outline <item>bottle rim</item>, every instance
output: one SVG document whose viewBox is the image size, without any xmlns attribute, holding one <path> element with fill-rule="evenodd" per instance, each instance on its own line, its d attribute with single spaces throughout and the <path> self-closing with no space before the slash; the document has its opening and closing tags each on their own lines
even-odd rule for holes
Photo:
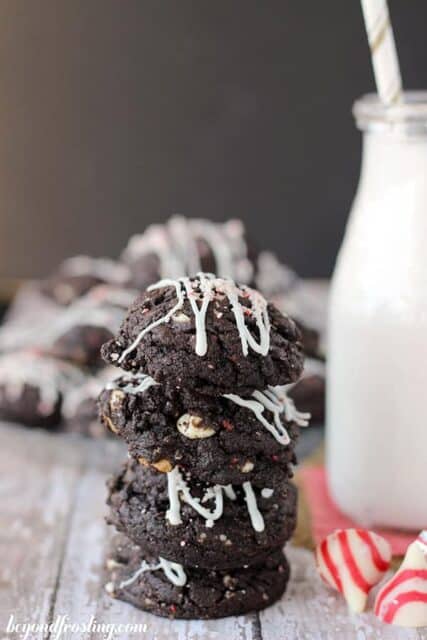
<svg viewBox="0 0 427 640">
<path fill-rule="evenodd" d="M 410 91 L 404 92 L 402 102 L 394 105 L 390 107 L 386 107 L 380 100 L 378 94 L 367 94 L 356 100 L 353 106 L 353 114 L 355 118 L 357 127 L 363 131 L 379 130 L 392 132 L 395 131 L 408 134 L 427 134 L 427 91 Z"/>
</svg>

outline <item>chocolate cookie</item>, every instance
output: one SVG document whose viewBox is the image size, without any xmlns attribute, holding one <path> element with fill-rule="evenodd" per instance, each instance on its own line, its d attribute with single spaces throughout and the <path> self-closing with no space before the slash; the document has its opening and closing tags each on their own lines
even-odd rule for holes
<svg viewBox="0 0 427 640">
<path fill-rule="evenodd" d="M 106 561 L 110 580 L 106 586 L 107 592 L 112 596 L 130 603 L 139 608 L 164 617 L 194 619 L 205 619 L 225 617 L 263 609 L 278 600 L 285 591 L 289 577 L 289 565 L 281 549 L 273 551 L 260 565 L 224 570 L 206 570 L 182 566 L 176 563 L 169 562 L 162 558 L 145 556 L 138 547 L 122 536 L 114 539 L 111 557 Z"/>
<path fill-rule="evenodd" d="M 115 338 L 103 346 L 103 356 L 107 362 L 132 371 L 142 371 L 170 388 L 179 389 L 191 386 L 195 391 L 216 395 L 220 393 L 249 394 L 256 389 L 265 389 L 270 384 L 285 384 L 297 380 L 303 368 L 303 355 L 299 332 L 293 320 L 283 315 L 257 292 L 247 287 L 234 284 L 231 280 L 224 280 L 208 274 L 200 274 L 195 279 L 181 278 L 175 281 L 163 281 L 152 287 L 132 305 Z"/>
<path fill-rule="evenodd" d="M 60 265 L 58 272 L 54 274 L 41 285 L 41 291 L 60 305 L 68 305 L 85 294 L 92 288 L 99 284 L 106 283 L 118 285 L 122 286 L 128 282 L 130 275 L 126 266 L 109 259 L 101 258 L 92 258 L 88 256 L 77 256 L 66 260 Z"/>
<path fill-rule="evenodd" d="M 99 421 L 97 403 L 98 397 L 107 382 L 114 378 L 116 374 L 116 370 L 111 367 L 106 367 L 100 371 L 97 375 L 88 376 L 87 380 L 82 385 L 74 387 L 66 393 L 63 401 L 62 410 L 65 431 L 79 434 L 94 438 L 110 437 L 113 435 L 111 430 L 107 428 Z"/>
<path fill-rule="evenodd" d="M 47 349 L 47 353 L 57 358 L 70 360 L 81 366 L 98 367 L 102 365 L 102 361 L 99 355 L 102 344 L 112 336 L 112 332 L 105 327 L 97 326 L 91 326 L 83 324 L 71 327 L 65 331 L 62 335 L 55 339 L 51 347 Z"/>
<path fill-rule="evenodd" d="M 153 555 L 158 555 L 185 565 L 222 569 L 239 565 L 261 563 L 273 548 L 282 546 L 292 535 L 296 522 L 296 489 L 291 483 L 278 481 L 273 473 L 268 486 L 261 487 L 249 482 L 239 485 L 216 485 L 202 482 L 177 468 L 168 475 L 147 469 L 134 461 L 128 461 L 121 473 L 110 481 L 110 490 L 108 502 L 111 508 L 107 521 L 139 545 L 143 551 Z"/>
<path fill-rule="evenodd" d="M 275 296 L 282 296 L 292 290 L 298 281 L 298 276 L 293 270 L 279 261 L 275 254 L 269 251 L 262 251 L 257 258 L 256 265 L 255 286 L 266 298 L 271 299 Z"/>
<path fill-rule="evenodd" d="M 93 289 L 85 296 L 64 310 L 48 330 L 42 340 L 45 344 L 45 351 L 57 358 L 70 360 L 82 366 L 96 367 L 104 364 L 100 355 L 101 346 L 112 337 L 118 329 L 128 307 L 135 298 L 135 291 L 102 285 Z"/>
<path fill-rule="evenodd" d="M 53 427 L 58 425 L 61 419 L 61 408 L 64 395 L 74 387 L 83 384 L 86 379 L 85 373 L 71 364 L 41 355 L 37 352 L 26 351 L 8 354 L 0 357 L 0 418 L 34 426 Z"/>
<path fill-rule="evenodd" d="M 325 359 L 325 336 L 326 326 L 327 292 L 323 286 L 315 286 L 309 281 L 298 279 L 288 293 L 273 296 L 272 301 L 279 310 L 286 314 L 289 314 L 295 321 L 301 332 L 305 355 L 309 357 L 321 360 Z"/>
<path fill-rule="evenodd" d="M 310 328 L 306 325 L 298 320 L 295 320 L 301 335 L 301 340 L 303 345 L 304 351 L 306 358 L 318 359 L 320 361 L 322 360 L 322 356 L 320 354 L 320 334 L 316 329 Z"/>
<path fill-rule="evenodd" d="M 128 264 L 132 275 L 132 284 L 142 291 L 158 280 L 164 278 L 177 278 L 185 275 L 194 276 L 201 271 L 216 273 L 219 277 L 228 277 L 245 284 L 252 284 L 254 275 L 253 253 L 247 244 L 244 226 L 240 220 L 230 220 L 224 223 L 217 223 L 202 219 L 189 219 L 182 216 L 173 216 L 166 223 L 149 226 L 144 233 L 132 237 L 122 256 L 123 261 Z"/>
<path fill-rule="evenodd" d="M 308 416 L 299 412 L 282 387 L 269 388 L 263 392 L 255 392 L 247 398 L 231 394 L 217 397 L 199 394 L 188 389 L 168 390 L 143 374 L 128 374 L 107 385 L 99 397 L 100 419 L 113 431 L 126 441 L 131 456 L 162 471 L 169 471 L 178 464 L 202 480 L 224 484 L 237 483 L 253 480 L 263 483 L 267 482 L 272 470 L 282 474 L 285 480 L 288 475 L 288 464 L 295 462 L 293 450 L 299 426 L 306 426 Z"/>
<path fill-rule="evenodd" d="M 325 417 L 325 379 L 318 375 L 310 375 L 302 379 L 290 389 L 289 394 L 301 408 L 310 413 L 310 424 L 320 424 L 324 423 Z"/>
</svg>

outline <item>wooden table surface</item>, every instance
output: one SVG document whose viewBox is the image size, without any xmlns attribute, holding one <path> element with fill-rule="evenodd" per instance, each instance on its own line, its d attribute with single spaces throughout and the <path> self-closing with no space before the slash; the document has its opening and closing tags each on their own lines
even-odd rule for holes
<svg viewBox="0 0 427 640">
<path fill-rule="evenodd" d="M 412 631 L 389 627 L 377 622 L 372 614 L 349 615 L 341 598 L 324 587 L 317 576 L 311 552 L 289 545 L 287 551 L 292 567 L 292 578 L 287 592 L 280 602 L 262 613 L 207 622 L 189 621 L 171 621 L 157 618 L 107 596 L 104 590 L 104 564 L 111 533 L 104 522 L 107 477 L 125 458 L 126 452 L 117 441 L 97 442 L 61 434 L 56 435 L 0 423 L 0 558 L 0 640 L 19 636 L 5 632 L 12 613 L 18 623 L 51 623 L 59 616 L 68 615 L 70 623 L 87 624 L 94 615 L 98 623 L 144 625 L 144 631 L 136 634 L 118 631 L 112 637 L 125 639 L 134 638 L 181 640 L 291 640 L 296 639 L 343 640 L 373 638 L 386 640 L 395 638 L 427 640 L 427 631 Z M 66 632 L 60 638 L 102 638 L 100 633 Z M 302 448 L 314 446 L 319 436 L 319 432 L 307 430 Z M 29 638 L 46 640 L 55 636 L 51 633 L 41 631 L 30 634 Z"/>
</svg>

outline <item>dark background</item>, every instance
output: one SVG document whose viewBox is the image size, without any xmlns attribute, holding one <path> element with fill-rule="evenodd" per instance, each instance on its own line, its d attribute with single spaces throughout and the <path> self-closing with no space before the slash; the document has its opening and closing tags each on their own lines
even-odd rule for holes
<svg viewBox="0 0 427 640">
<path fill-rule="evenodd" d="M 330 275 L 358 178 L 361 144 L 350 113 L 353 99 L 374 88 L 359 0 L 292 1 L 210 0 L 0 0 L 0 274 L 4 276 L 31 276 L 43 274 L 65 256 L 84 252 L 117 255 L 131 234 L 176 212 L 221 220 L 235 216 L 243 218 L 260 247 L 270 247 L 305 276 Z M 406 88 L 426 87 L 426 1 L 390 1 Z"/>
</svg>

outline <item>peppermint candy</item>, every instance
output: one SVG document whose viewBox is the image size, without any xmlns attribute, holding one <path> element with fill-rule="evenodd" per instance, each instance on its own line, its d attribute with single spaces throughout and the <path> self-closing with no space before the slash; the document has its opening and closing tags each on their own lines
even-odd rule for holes
<svg viewBox="0 0 427 640">
<path fill-rule="evenodd" d="M 327 536 L 316 548 L 316 562 L 319 573 L 324 582 L 342 594 L 346 600 L 351 610 L 358 613 L 364 611 L 371 588 L 380 581 L 382 577 L 389 568 L 391 559 L 391 547 L 385 539 L 373 532 L 362 529 L 340 529 Z"/>
<path fill-rule="evenodd" d="M 408 548 L 402 564 L 396 574 L 382 587 L 377 596 L 375 604 L 375 613 L 383 622 L 406 627 L 418 627 L 427 626 L 427 530 L 422 532 L 417 539 Z"/>
</svg>

